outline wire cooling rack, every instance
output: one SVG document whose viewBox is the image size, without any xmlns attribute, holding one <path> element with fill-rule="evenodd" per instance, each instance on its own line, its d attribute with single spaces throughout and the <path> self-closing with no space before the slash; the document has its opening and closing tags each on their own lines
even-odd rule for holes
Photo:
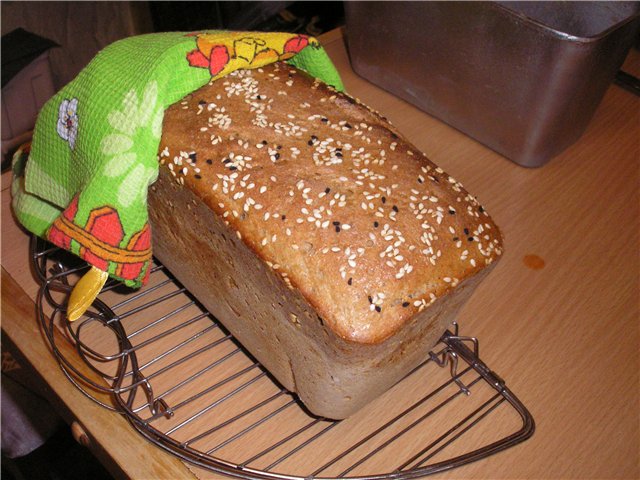
<svg viewBox="0 0 640 480">
<path fill-rule="evenodd" d="M 66 300 L 73 285 L 88 268 L 85 263 L 35 238 L 31 247 L 34 270 L 41 284 L 37 304 L 38 316 L 53 353 L 67 377 L 84 394 L 106 408 L 125 415 L 135 429 L 152 442 L 184 460 L 218 474 L 251 479 L 300 479 L 343 478 L 366 479 L 405 479 L 421 477 L 476 461 L 522 442 L 534 434 L 534 420 L 526 408 L 506 386 L 504 381 L 480 360 L 478 339 L 458 335 L 456 324 L 430 352 L 425 352 L 425 361 L 388 392 L 356 414 L 340 422 L 310 415 L 296 396 L 283 389 L 187 291 L 159 264 L 154 264 L 148 286 L 136 292 L 109 281 L 85 317 L 71 324 L 66 318 Z"/>
</svg>

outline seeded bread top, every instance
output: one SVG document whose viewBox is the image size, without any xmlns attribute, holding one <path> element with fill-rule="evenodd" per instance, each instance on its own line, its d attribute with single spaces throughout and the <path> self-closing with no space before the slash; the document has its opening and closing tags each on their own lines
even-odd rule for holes
<svg viewBox="0 0 640 480">
<path fill-rule="evenodd" d="M 362 104 L 282 62 L 255 70 L 241 70 L 198 90 L 166 110 L 158 160 L 172 172 L 175 181 L 197 194 L 293 289 L 299 290 L 333 331 L 341 337 L 358 343 L 378 343 L 394 334 L 402 325 L 501 255 L 501 233 L 480 204 L 457 182 L 401 137 L 385 119 Z"/>
</svg>

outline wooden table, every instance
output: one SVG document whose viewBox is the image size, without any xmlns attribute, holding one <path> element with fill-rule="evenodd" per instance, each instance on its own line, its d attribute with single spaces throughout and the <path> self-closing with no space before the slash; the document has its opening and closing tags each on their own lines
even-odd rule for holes
<svg viewBox="0 0 640 480">
<path fill-rule="evenodd" d="M 441 478 L 640 478 L 639 375 L 639 231 L 640 99 L 616 86 L 611 86 L 582 139 L 541 169 L 530 170 L 519 167 L 466 136 L 354 75 L 350 67 L 340 31 L 325 35 L 324 44 L 342 75 L 348 92 L 385 114 L 420 149 L 478 196 L 505 233 L 506 251 L 503 259 L 467 305 L 459 318 L 463 333 L 481 338 L 483 360 L 499 372 L 532 412 L 538 426 L 532 439 L 506 452 L 435 477 Z M 80 422 L 90 438 L 90 447 L 118 478 L 194 478 L 193 470 L 136 435 L 123 418 L 102 409 L 77 392 L 61 373 L 41 337 L 33 315 L 36 286 L 28 271 L 27 236 L 17 228 L 9 212 L 8 176 L 2 177 L 2 332 L 24 360 L 48 385 L 50 396 L 67 420 Z M 640 52 L 632 50 L 624 69 L 640 77 Z"/>
</svg>

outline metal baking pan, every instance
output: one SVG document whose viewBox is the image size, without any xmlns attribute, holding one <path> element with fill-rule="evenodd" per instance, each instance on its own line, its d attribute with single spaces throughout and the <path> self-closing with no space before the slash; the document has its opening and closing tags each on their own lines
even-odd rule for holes
<svg viewBox="0 0 640 480">
<path fill-rule="evenodd" d="M 541 166 L 575 142 L 581 136 L 638 34 L 640 2 L 346 2 L 347 39 L 352 68 L 361 76 L 449 124 L 517 163 L 527 167 Z"/>
</svg>

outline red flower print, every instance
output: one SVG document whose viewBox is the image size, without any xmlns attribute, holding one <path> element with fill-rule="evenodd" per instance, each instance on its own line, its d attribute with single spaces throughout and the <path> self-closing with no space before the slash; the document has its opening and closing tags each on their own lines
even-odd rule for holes
<svg viewBox="0 0 640 480">
<path fill-rule="evenodd" d="M 89 233 L 95 238 L 111 246 L 117 247 L 124 236 L 124 232 L 117 212 L 112 207 L 102 207 L 91 211 L 85 229 Z M 85 248 L 80 249 L 80 255 L 84 260 L 102 270 L 108 270 L 108 262 Z"/>
<path fill-rule="evenodd" d="M 74 220 L 78 210 L 78 207 L 79 195 L 76 195 L 68 206 L 63 213 L 64 217 L 71 221 L 73 221 Z"/>
<path fill-rule="evenodd" d="M 48 240 L 55 245 L 67 250 L 71 249 L 70 248 L 72 238 L 57 227 L 55 222 L 50 228 L 47 234 Z M 77 194 L 68 206 L 64 211 L 62 216 L 71 222 L 73 222 L 77 213 L 79 196 Z"/>
<path fill-rule="evenodd" d="M 187 53 L 187 59 L 190 65 L 195 67 L 206 68 L 210 69 L 211 76 L 215 76 L 221 72 L 230 60 L 230 56 L 227 47 L 223 45 L 216 45 L 212 47 L 208 59 L 198 48 Z"/>
<path fill-rule="evenodd" d="M 308 37 L 304 35 L 300 35 L 287 41 L 284 46 L 283 53 L 298 53 L 303 49 L 309 44 Z"/>
<path fill-rule="evenodd" d="M 66 250 L 70 250 L 71 238 L 59 229 L 54 224 L 50 228 L 47 234 L 47 239 L 52 243 L 57 246 Z"/>
<path fill-rule="evenodd" d="M 190 65 L 196 67 L 204 68 L 208 68 L 209 64 L 209 59 L 201 52 L 197 49 L 187 52 L 187 59 Z"/>
<path fill-rule="evenodd" d="M 138 233 L 134 234 L 128 244 L 127 249 L 134 251 L 142 251 L 151 247 L 151 232 L 148 224 L 146 224 Z M 140 274 L 145 263 L 141 262 L 139 263 L 127 264 L 123 264 L 118 274 L 123 278 L 130 280 L 137 278 Z M 146 279 L 142 281 L 146 284 Z"/>
<path fill-rule="evenodd" d="M 222 71 L 229 61 L 230 57 L 226 46 L 222 45 L 218 45 L 213 47 L 210 53 L 210 60 L 209 69 L 212 76 L 216 75 Z"/>
<path fill-rule="evenodd" d="M 85 229 L 90 234 L 97 239 L 111 246 L 117 247 L 122 240 L 124 233 L 118 214 L 112 207 L 101 207 L 91 211 Z"/>
</svg>

